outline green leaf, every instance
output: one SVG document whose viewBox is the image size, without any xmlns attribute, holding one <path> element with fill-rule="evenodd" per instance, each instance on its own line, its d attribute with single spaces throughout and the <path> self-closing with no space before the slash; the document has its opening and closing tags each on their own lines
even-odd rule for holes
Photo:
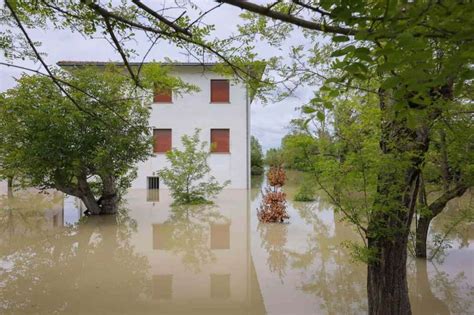
<svg viewBox="0 0 474 315">
<path fill-rule="evenodd" d="M 325 120 L 325 114 L 323 112 L 319 111 L 318 111 L 316 115 L 316 118 L 317 116 L 318 120 L 323 121 Z"/>
<path fill-rule="evenodd" d="M 346 42 L 350 40 L 351 39 L 347 36 L 339 35 L 338 36 L 334 36 L 332 39 L 333 42 Z"/>
</svg>

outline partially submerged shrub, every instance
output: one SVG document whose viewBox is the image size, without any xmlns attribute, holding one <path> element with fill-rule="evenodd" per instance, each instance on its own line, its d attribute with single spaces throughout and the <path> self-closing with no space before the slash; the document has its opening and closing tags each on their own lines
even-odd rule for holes
<svg viewBox="0 0 474 315">
<path fill-rule="evenodd" d="M 286 211 L 286 194 L 280 190 L 284 184 L 286 179 L 285 171 L 280 167 L 271 167 L 267 174 L 267 178 L 269 185 L 265 189 L 263 196 L 262 202 L 257 212 L 258 217 L 261 222 L 275 222 L 282 223 L 286 219 L 290 219 Z"/>
<path fill-rule="evenodd" d="M 313 201 L 315 200 L 314 195 L 315 194 L 314 187 L 311 182 L 308 178 L 304 178 L 297 192 L 294 197 L 294 201 L 307 202 Z"/>
<path fill-rule="evenodd" d="M 196 129 L 193 136 L 183 135 L 181 139 L 184 147 L 182 151 L 175 148 L 165 154 L 171 166 L 167 167 L 159 171 L 159 175 L 170 189 L 175 205 L 184 204 L 200 204 L 213 203 L 210 199 L 215 198 L 222 189 L 231 182 L 227 181 L 222 184 L 218 183 L 216 179 L 210 175 L 210 168 L 207 161 L 210 154 L 207 142 L 200 142 L 199 135 L 200 130 Z"/>
</svg>

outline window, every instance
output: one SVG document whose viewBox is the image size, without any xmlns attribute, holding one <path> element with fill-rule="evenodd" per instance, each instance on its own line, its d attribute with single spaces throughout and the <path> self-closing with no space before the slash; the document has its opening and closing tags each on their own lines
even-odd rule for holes
<svg viewBox="0 0 474 315">
<path fill-rule="evenodd" d="M 172 90 L 170 89 L 155 89 L 154 96 L 154 102 L 157 103 L 172 103 Z"/>
<path fill-rule="evenodd" d="M 216 299 L 228 299 L 230 296 L 230 274 L 212 274 L 210 275 L 211 293 L 210 291 L 211 298 Z"/>
<path fill-rule="evenodd" d="M 211 152 L 222 152 L 226 153 L 229 152 L 229 136 L 230 132 L 229 129 L 211 129 Z"/>
<path fill-rule="evenodd" d="M 155 129 L 153 130 L 154 142 L 154 152 L 157 153 L 165 153 L 170 150 L 171 150 L 172 146 L 172 130 L 170 129 Z"/>
<path fill-rule="evenodd" d="M 152 289 L 153 299 L 171 299 L 172 297 L 172 284 L 173 276 L 171 275 L 153 275 L 153 279 L 152 280 L 153 284 Z"/>
<path fill-rule="evenodd" d="M 230 241 L 229 224 L 211 224 L 211 249 L 229 249 L 230 247 Z"/>
<path fill-rule="evenodd" d="M 150 202 L 159 202 L 159 198 L 160 190 L 158 189 L 148 189 L 147 192 L 147 201 Z"/>
<path fill-rule="evenodd" d="M 149 190 L 154 189 L 159 189 L 159 177 L 147 177 L 148 181 L 148 188 Z"/>
<path fill-rule="evenodd" d="M 229 93 L 229 80 L 211 80 L 211 103 L 218 102 L 230 102 Z"/>
</svg>

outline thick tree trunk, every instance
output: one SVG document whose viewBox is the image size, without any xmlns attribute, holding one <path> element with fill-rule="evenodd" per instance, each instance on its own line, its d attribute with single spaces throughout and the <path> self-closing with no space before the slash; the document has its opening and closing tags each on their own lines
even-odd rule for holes
<svg viewBox="0 0 474 315">
<path fill-rule="evenodd" d="M 114 177 L 108 175 L 101 177 L 103 186 L 102 195 L 99 203 L 102 210 L 101 214 L 114 214 L 117 212 L 119 200 L 119 195 L 117 191 L 116 182 Z"/>
<path fill-rule="evenodd" d="M 415 208 L 416 200 L 418 193 L 420 177 L 420 167 L 429 143 L 428 130 L 427 126 L 421 123 L 413 128 L 409 128 L 404 115 L 397 112 L 395 104 L 391 104 L 382 90 L 380 96 L 380 106 L 382 113 L 381 136 L 380 145 L 383 156 L 383 163 L 378 174 L 377 195 L 369 221 L 367 231 L 368 247 L 370 255 L 368 264 L 367 289 L 368 294 L 369 314 L 412 314 L 409 300 L 406 269 L 408 235 Z M 406 110 L 416 110 L 411 108 Z"/>
<path fill-rule="evenodd" d="M 82 176 L 81 178 L 78 178 L 78 187 L 79 193 L 78 197 L 81 199 L 88 210 L 92 215 L 97 215 L 101 214 L 101 208 L 92 191 L 87 180 L 86 176 Z"/>
</svg>

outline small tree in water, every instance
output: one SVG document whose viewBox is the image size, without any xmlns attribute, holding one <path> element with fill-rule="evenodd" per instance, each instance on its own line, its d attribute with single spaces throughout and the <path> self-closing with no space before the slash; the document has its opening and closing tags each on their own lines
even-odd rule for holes
<svg viewBox="0 0 474 315">
<path fill-rule="evenodd" d="M 166 153 L 167 160 L 170 162 L 170 166 L 159 171 L 159 176 L 170 189 L 172 197 L 174 198 L 174 204 L 194 204 L 213 203 L 209 200 L 213 198 L 231 181 L 227 181 L 220 185 L 214 177 L 209 175 L 210 169 L 207 160 L 211 153 L 208 147 L 208 143 L 199 141 L 199 136 L 200 130 L 196 129 L 193 136 L 183 135 L 181 139 L 183 146 L 183 150 L 174 149 Z"/>
<path fill-rule="evenodd" d="M 271 167 L 267 174 L 268 185 L 265 189 L 262 202 L 259 209 L 257 209 L 257 214 L 260 221 L 266 223 L 275 222 L 282 223 L 286 219 L 290 219 L 286 211 L 286 194 L 280 190 L 286 180 L 286 175 L 282 167 L 278 166 L 279 167 Z"/>
</svg>

